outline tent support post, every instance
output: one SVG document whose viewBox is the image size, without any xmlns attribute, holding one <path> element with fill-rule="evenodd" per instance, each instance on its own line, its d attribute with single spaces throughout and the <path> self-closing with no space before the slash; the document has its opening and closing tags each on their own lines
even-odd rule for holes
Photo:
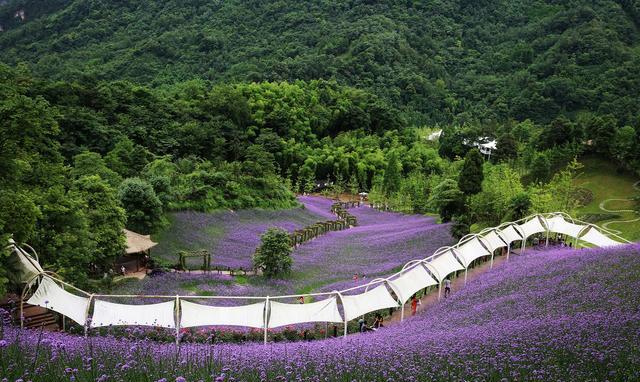
<svg viewBox="0 0 640 382">
<path fill-rule="evenodd" d="M 264 329 L 263 340 L 263 344 L 267 345 L 268 333 L 268 316 L 269 300 L 269 296 L 267 296 L 265 300 L 264 317 Z"/>
<path fill-rule="evenodd" d="M 84 337 L 87 338 L 88 334 L 88 320 L 89 312 L 92 300 L 94 296 L 92 293 L 89 297 L 85 314 L 84 334 Z"/>
<path fill-rule="evenodd" d="M 510 250 L 511 245 L 510 243 L 507 247 L 507 254 L 506 258 L 507 262 L 509 260 Z"/>
<path fill-rule="evenodd" d="M 180 296 L 176 295 L 175 306 L 175 312 L 176 324 L 175 322 L 176 334 L 175 332 L 176 337 L 175 342 L 177 347 L 179 345 L 179 341 L 180 321 L 180 314 L 179 301 L 179 297 Z"/>
<path fill-rule="evenodd" d="M 468 268 L 465 268 L 464 280 L 464 284 L 466 287 L 467 281 Z"/>
<path fill-rule="evenodd" d="M 547 230 L 546 233 L 546 238 L 545 247 L 548 247 L 549 241 L 549 230 Z"/>
<path fill-rule="evenodd" d="M 404 316 L 405 304 L 403 303 L 401 307 L 401 322 L 403 322 L 404 318 Z"/>
<path fill-rule="evenodd" d="M 493 268 L 494 258 L 495 250 L 491 253 L 490 268 L 491 269 Z"/>
<path fill-rule="evenodd" d="M 438 291 L 438 300 L 441 300 L 442 283 L 442 281 L 440 281 Z"/>
</svg>

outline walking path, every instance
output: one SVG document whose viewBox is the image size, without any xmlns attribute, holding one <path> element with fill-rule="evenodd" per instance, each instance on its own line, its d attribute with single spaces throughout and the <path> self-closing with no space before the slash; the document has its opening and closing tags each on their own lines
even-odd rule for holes
<svg viewBox="0 0 640 382">
<path fill-rule="evenodd" d="M 420 303 L 417 307 L 417 312 L 420 312 L 439 302 L 438 297 L 438 289 L 435 288 L 420 299 Z M 491 261 L 487 261 L 473 268 L 468 270 L 467 278 L 467 282 L 472 281 L 491 269 Z M 451 285 L 451 293 L 454 294 L 465 287 L 464 275 L 462 271 L 460 276 L 452 280 Z M 401 319 L 401 312 L 399 308 L 388 318 L 386 318 L 384 324 L 387 325 L 400 323 Z M 506 255 L 504 256 L 494 256 L 493 266 L 495 267 L 506 261 Z M 404 315 L 405 319 L 411 316 L 411 305 L 409 300 L 405 305 L 405 310 Z M 510 256 L 518 255 L 519 250 L 512 250 Z M 444 292 L 443 290 L 441 303 L 445 301 Z"/>
<path fill-rule="evenodd" d="M 628 209 L 613 210 L 605 207 L 606 203 L 613 201 L 631 201 L 634 199 L 628 198 L 611 198 L 602 201 L 599 205 L 599 207 L 602 211 L 612 213 L 629 213 L 636 214 L 636 210 Z M 612 221 L 602 224 L 603 228 L 611 230 L 614 234 L 620 234 L 623 232 L 609 227 L 612 224 L 617 224 L 632 223 L 640 221 L 640 215 L 637 218 L 625 220 L 618 220 Z M 633 188 L 638 191 L 640 191 L 640 181 L 633 184 Z"/>
</svg>

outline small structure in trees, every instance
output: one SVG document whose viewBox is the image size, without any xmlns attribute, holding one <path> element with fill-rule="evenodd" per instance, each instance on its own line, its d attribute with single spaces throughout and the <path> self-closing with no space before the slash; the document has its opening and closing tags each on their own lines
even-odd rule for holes
<svg viewBox="0 0 640 382">
<path fill-rule="evenodd" d="M 159 244 L 151 240 L 150 235 L 144 235 L 125 229 L 123 229 L 126 239 L 126 245 L 125 254 L 116 260 L 115 267 L 117 271 L 123 266 L 129 270 L 135 268 L 136 272 L 139 271 L 141 266 L 146 264 L 151 254 L 151 248 Z"/>
</svg>

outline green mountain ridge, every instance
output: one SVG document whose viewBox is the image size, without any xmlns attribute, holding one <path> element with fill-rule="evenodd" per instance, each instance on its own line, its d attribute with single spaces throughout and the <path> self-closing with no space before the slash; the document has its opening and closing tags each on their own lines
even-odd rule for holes
<svg viewBox="0 0 640 382">
<path fill-rule="evenodd" d="M 409 122 L 417 124 L 442 124 L 531 119 L 544 124 L 560 114 L 575 115 L 581 113 L 612 114 L 620 125 L 638 125 L 640 117 L 640 54 L 638 48 L 639 2 L 635 0 L 573 1 L 345 1 L 302 2 L 289 0 L 273 1 L 149 1 L 59 0 L 54 1 L 14 0 L 0 6 L 0 61 L 10 65 L 26 62 L 37 76 L 68 81 L 89 79 L 108 80 L 123 79 L 156 87 L 197 78 L 217 83 L 334 79 L 340 84 L 362 88 L 380 96 L 400 109 Z M 24 10 L 25 20 L 15 17 L 16 10 Z"/>
</svg>

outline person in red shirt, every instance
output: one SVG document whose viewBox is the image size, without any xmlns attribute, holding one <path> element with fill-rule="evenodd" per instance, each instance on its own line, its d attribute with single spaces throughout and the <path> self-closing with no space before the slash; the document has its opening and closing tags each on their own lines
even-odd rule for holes
<svg viewBox="0 0 640 382">
<path fill-rule="evenodd" d="M 411 310 L 412 316 L 416 314 L 417 310 L 418 302 L 418 300 L 415 295 L 412 296 L 411 305 Z"/>
</svg>

